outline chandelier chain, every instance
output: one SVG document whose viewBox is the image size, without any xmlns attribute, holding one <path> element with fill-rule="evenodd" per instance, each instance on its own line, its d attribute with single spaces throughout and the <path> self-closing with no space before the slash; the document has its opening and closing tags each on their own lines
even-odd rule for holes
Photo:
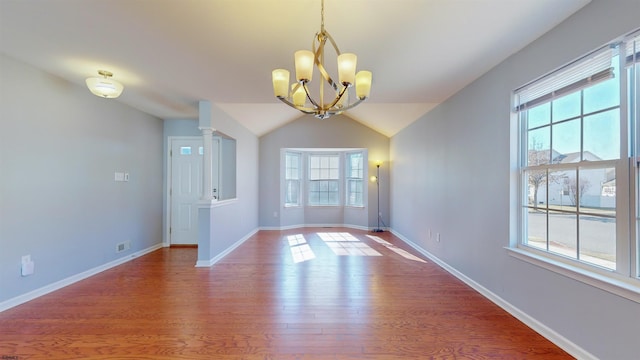
<svg viewBox="0 0 640 360">
<path fill-rule="evenodd" d="M 324 0 L 321 0 L 321 32 L 325 33 L 324 32 L 325 28 L 324 23 Z"/>
</svg>

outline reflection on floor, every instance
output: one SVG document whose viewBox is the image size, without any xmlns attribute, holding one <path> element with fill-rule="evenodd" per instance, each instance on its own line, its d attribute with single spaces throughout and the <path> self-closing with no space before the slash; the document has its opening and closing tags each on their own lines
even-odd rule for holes
<svg viewBox="0 0 640 360">
<path fill-rule="evenodd" d="M 293 259 L 295 263 L 298 263 L 313 259 L 315 258 L 315 255 L 305 238 L 303 234 L 288 235 L 287 238 L 290 248 Z"/>
<path fill-rule="evenodd" d="M 343 256 L 383 256 L 381 254 L 349 233 L 341 232 L 336 232 L 332 233 L 316 233 L 336 255 Z"/>
<path fill-rule="evenodd" d="M 427 263 L 423 259 L 419 258 L 408 252 L 388 242 L 377 236 L 367 235 L 365 235 L 369 238 L 381 244 L 390 250 L 402 256 L 407 259 L 420 262 Z"/>
<path fill-rule="evenodd" d="M 315 233 L 332 251 L 336 256 L 382 256 L 384 255 L 374 249 L 348 232 L 319 232 Z M 287 235 L 286 238 L 294 263 L 299 263 L 311 260 L 317 258 L 309 243 L 302 233 L 301 234 Z M 386 241 L 378 236 L 366 235 L 366 237 L 372 240 L 406 259 L 419 262 L 426 263 L 424 260 Z"/>
</svg>

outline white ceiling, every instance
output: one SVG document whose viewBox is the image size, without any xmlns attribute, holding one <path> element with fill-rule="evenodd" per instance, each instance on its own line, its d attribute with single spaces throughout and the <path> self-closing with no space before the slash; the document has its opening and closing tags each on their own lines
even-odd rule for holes
<svg viewBox="0 0 640 360">
<path fill-rule="evenodd" d="M 99 1 L 77 0 L 0 0 L 0 52 L 83 86 L 85 78 L 97 75 L 97 69 L 109 69 L 126 88 L 117 100 L 162 119 L 197 118 L 198 100 L 210 100 L 258 136 L 300 117 L 301 113 L 286 106 L 273 97 L 271 71 L 276 68 L 293 69 L 293 52 L 300 49 L 310 49 L 314 34 L 320 29 L 320 0 L 119 0 Z M 325 28 L 333 37 L 342 52 L 355 52 L 358 56 L 358 68 L 373 71 L 373 87 L 369 100 L 347 113 L 352 118 L 388 136 L 392 136 L 497 64 L 546 32 L 585 5 L 591 0 L 325 0 Z"/>
</svg>

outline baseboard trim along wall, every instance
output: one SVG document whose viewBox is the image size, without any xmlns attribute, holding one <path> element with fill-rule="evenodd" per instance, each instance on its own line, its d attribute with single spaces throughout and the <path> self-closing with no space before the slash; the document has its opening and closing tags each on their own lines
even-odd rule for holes
<svg viewBox="0 0 640 360">
<path fill-rule="evenodd" d="M 550 341 L 577 359 L 590 360 L 597 360 L 598 358 L 575 344 L 555 331 L 519 309 L 489 290 L 441 260 L 437 257 L 411 241 L 407 238 L 390 228 L 390 230 L 393 234 L 420 253 L 469 286 L 513 316 Z"/>
<path fill-rule="evenodd" d="M 277 227 L 279 226 L 264 227 L 260 227 L 259 230 L 275 231 L 279 231 L 290 230 L 300 228 L 335 228 L 333 227 L 342 228 L 348 228 L 367 231 L 371 231 L 375 228 L 371 228 L 363 226 L 346 224 L 298 224 L 296 225 L 292 225 Z"/>
<path fill-rule="evenodd" d="M 197 260 L 195 267 L 210 267 L 228 255 L 238 247 L 248 240 L 252 236 L 256 234 L 260 229 L 256 228 L 242 238 L 237 241 L 229 247 L 219 254 L 213 258 L 209 260 Z"/>
<path fill-rule="evenodd" d="M 132 260 L 163 247 L 163 243 L 159 243 L 150 247 L 125 256 L 115 260 L 80 273 L 29 292 L 18 296 L 0 303 L 0 312 L 1 312 L 52 292 L 63 288 L 72 284 L 90 277 L 104 271 Z"/>
</svg>

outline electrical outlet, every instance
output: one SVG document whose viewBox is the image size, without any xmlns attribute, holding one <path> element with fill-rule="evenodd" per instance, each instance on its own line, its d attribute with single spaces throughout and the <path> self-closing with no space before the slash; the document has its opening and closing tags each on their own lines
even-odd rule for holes
<svg viewBox="0 0 640 360">
<path fill-rule="evenodd" d="M 119 253 L 130 249 L 130 241 L 126 241 L 124 242 L 118 243 L 116 246 L 116 253 Z"/>
</svg>

